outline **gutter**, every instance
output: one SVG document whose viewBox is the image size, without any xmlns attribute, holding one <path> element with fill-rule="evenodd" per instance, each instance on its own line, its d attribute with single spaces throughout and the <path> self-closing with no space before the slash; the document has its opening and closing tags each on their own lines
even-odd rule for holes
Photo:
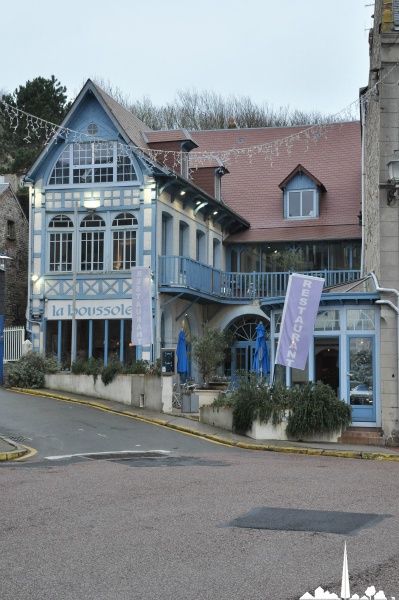
<svg viewBox="0 0 399 600">
<path fill-rule="evenodd" d="M 396 312 L 397 320 L 397 359 L 398 363 L 397 368 L 397 372 L 399 375 L 399 291 L 393 288 L 388 288 L 380 287 L 375 273 L 371 270 L 371 276 L 378 292 L 390 293 L 396 295 L 397 302 L 396 305 L 391 301 L 386 299 L 376 300 L 375 303 L 380 305 L 384 304 L 389 306 Z M 397 382 L 398 390 L 397 392 L 398 398 L 397 406 L 399 410 L 399 379 Z"/>
</svg>

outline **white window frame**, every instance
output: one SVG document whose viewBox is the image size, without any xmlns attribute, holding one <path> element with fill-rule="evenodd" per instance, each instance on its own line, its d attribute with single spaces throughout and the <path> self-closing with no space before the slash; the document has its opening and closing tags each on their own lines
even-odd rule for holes
<svg viewBox="0 0 399 600">
<path fill-rule="evenodd" d="M 137 238 L 138 222 L 136 217 L 131 212 L 123 212 L 114 217 L 112 224 L 112 270 L 128 270 L 137 265 Z"/>
<path fill-rule="evenodd" d="M 80 271 L 85 272 L 96 272 L 105 270 L 105 220 L 99 215 L 95 214 L 91 214 L 82 219 L 80 226 Z M 94 225 L 86 225 L 92 221 Z M 91 260 L 86 260 L 89 254 Z M 86 259 L 83 264 L 84 256 Z M 97 255 L 97 261 L 95 259 Z"/>
<path fill-rule="evenodd" d="M 318 218 L 318 194 L 316 189 L 308 188 L 303 189 L 295 189 L 287 190 L 285 196 L 285 218 L 289 220 L 305 220 L 314 219 Z M 290 194 L 300 194 L 300 214 L 295 216 L 290 216 Z M 302 197 L 304 193 L 312 193 L 313 197 L 313 209 L 312 214 L 303 215 L 303 202 Z"/>
<path fill-rule="evenodd" d="M 55 215 L 49 222 L 48 230 L 49 250 L 49 272 L 71 272 L 73 268 L 73 241 L 74 237 L 73 224 L 72 220 L 66 215 Z M 63 260 L 63 250 L 66 257 L 66 260 Z"/>
<path fill-rule="evenodd" d="M 61 153 L 51 171 L 48 181 L 48 186 L 73 185 L 77 186 L 86 185 L 90 186 L 113 183 L 122 184 L 138 180 L 136 169 L 127 147 L 115 141 L 102 141 L 100 142 L 91 142 L 71 143 Z"/>
</svg>

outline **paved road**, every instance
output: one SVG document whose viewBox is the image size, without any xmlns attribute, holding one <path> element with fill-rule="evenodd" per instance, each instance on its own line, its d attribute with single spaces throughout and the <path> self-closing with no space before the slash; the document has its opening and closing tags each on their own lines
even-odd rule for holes
<svg viewBox="0 0 399 600">
<path fill-rule="evenodd" d="M 394 463 L 247 451 L 217 445 L 162 428 L 74 405 L 0 392 L 1 425 L 41 445 L 39 454 L 27 461 L 0 464 L 0 494 L 2 505 L 0 520 L 0 566 L 1 598 L 17 600 L 184 600 L 234 600 L 295 599 L 320 585 L 339 595 L 344 542 L 347 542 L 352 592 L 362 596 L 370 583 L 397 597 L 399 589 L 398 543 L 399 535 L 398 464 Z M 73 444 L 81 453 L 89 450 L 88 438 L 97 445 L 90 450 L 125 449 L 127 441 L 141 444 L 140 448 L 174 449 L 172 458 L 117 460 L 73 459 L 53 462 L 42 458 L 49 454 L 69 453 Z M 88 431 L 83 443 L 79 430 Z"/>
<path fill-rule="evenodd" d="M 5 390 L 0 387 L 0 407 L 1 413 L 0 432 L 7 437 L 36 449 L 38 458 L 60 455 L 91 452 L 164 450 L 174 452 L 184 452 L 197 453 L 226 451 L 224 447 L 189 435 L 184 435 L 172 430 L 156 426 L 123 416 L 112 414 L 86 406 L 76 405 L 43 397 L 34 397 Z"/>
</svg>

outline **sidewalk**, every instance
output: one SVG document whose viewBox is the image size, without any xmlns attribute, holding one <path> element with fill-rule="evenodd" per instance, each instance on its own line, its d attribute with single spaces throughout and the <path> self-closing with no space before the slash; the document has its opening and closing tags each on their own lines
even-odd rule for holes
<svg viewBox="0 0 399 600">
<path fill-rule="evenodd" d="M 9 390 L 34 395 L 38 395 L 65 401 L 88 405 L 107 411 L 124 415 L 191 434 L 220 443 L 241 448 L 253 450 L 331 456 L 347 458 L 399 461 L 399 448 L 351 444 L 329 443 L 310 443 L 274 440 L 256 440 L 208 425 L 199 422 L 195 416 L 175 410 L 173 414 L 160 413 L 143 408 L 134 407 L 111 401 L 95 399 L 67 392 L 60 392 L 48 390 L 30 390 L 14 389 Z M 0 460 L 9 460 L 17 457 L 24 453 L 24 449 L 13 441 L 2 438 L 0 430 Z"/>
</svg>

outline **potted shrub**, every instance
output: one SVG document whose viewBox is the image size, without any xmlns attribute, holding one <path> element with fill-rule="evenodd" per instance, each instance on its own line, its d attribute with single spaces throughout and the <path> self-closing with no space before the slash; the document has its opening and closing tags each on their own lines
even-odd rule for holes
<svg viewBox="0 0 399 600">
<path fill-rule="evenodd" d="M 209 324 L 204 324 L 202 335 L 197 336 L 193 336 L 192 343 L 192 359 L 197 366 L 202 377 L 202 383 L 205 389 L 209 389 L 212 376 L 214 376 L 225 358 L 225 352 L 228 344 L 227 334 L 218 328 L 209 326 Z"/>
</svg>

